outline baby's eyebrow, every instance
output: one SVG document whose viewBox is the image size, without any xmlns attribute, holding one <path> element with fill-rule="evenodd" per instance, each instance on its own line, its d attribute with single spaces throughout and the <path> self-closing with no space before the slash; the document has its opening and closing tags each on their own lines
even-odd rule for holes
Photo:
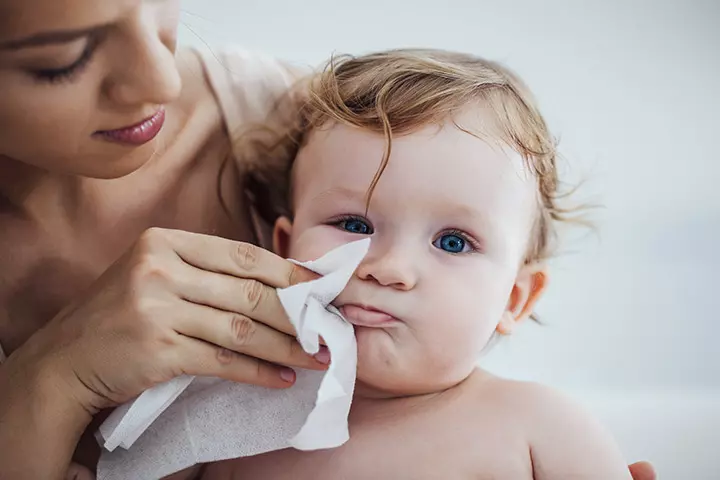
<svg viewBox="0 0 720 480">
<path fill-rule="evenodd" d="M 338 197 L 347 200 L 365 199 L 366 191 L 361 191 L 343 186 L 338 186 L 327 189 L 320 192 L 309 199 L 310 203 L 323 203 L 328 201 L 328 199 L 337 199 Z"/>
<path fill-rule="evenodd" d="M 433 198 L 432 202 L 428 204 L 427 208 L 439 212 L 452 212 L 452 216 L 458 218 L 465 218 L 474 223 L 480 224 L 484 227 L 492 227 L 495 222 L 494 216 L 481 208 L 458 201 L 449 196 L 440 195 Z"/>
<path fill-rule="evenodd" d="M 494 222 L 494 218 L 486 212 L 482 212 L 481 210 L 465 205 L 459 205 L 455 204 L 448 207 L 459 216 L 462 217 L 467 218 L 473 222 L 483 225 L 485 227 L 491 227 Z"/>
</svg>

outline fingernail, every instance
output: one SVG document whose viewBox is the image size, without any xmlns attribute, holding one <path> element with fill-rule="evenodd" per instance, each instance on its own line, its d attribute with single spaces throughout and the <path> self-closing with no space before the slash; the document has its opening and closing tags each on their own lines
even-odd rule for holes
<svg viewBox="0 0 720 480">
<path fill-rule="evenodd" d="M 331 357 L 330 353 L 327 347 L 325 346 L 321 346 L 319 352 L 313 356 L 320 363 L 326 365 L 330 363 Z"/>
<path fill-rule="evenodd" d="M 285 381 L 289 383 L 291 383 L 295 381 L 295 371 L 289 368 L 283 368 L 280 373 L 280 377 Z"/>
</svg>

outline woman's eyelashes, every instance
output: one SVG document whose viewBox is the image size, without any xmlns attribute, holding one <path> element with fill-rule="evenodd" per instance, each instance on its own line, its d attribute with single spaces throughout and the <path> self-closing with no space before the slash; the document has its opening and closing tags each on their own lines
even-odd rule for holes
<svg viewBox="0 0 720 480">
<path fill-rule="evenodd" d="M 67 81 L 72 81 L 91 61 L 98 44 L 98 39 L 89 39 L 87 44 L 79 58 L 69 65 L 65 67 L 50 69 L 33 70 L 31 73 L 36 80 L 46 83 L 55 83 Z"/>
</svg>

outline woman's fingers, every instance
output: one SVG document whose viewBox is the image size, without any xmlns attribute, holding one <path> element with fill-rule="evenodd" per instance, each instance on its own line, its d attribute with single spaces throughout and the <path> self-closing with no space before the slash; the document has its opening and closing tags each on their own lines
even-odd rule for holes
<svg viewBox="0 0 720 480">
<path fill-rule="evenodd" d="M 221 310 L 238 313 L 286 334 L 295 336 L 296 332 L 290 322 L 277 294 L 276 289 L 254 279 L 238 278 L 230 275 L 214 273 L 188 266 L 180 266 L 175 277 L 175 283 L 176 293 L 180 298 L 198 305 L 206 305 Z"/>
<path fill-rule="evenodd" d="M 183 337 L 180 343 L 178 352 L 182 352 L 178 358 L 183 373 L 198 376 L 216 377 L 240 383 L 250 384 L 272 388 L 286 388 L 293 385 L 296 377 L 295 373 L 291 368 L 278 366 L 256 358 L 251 357 L 189 337 Z"/>
<path fill-rule="evenodd" d="M 242 354 L 276 364 L 311 369 L 321 370 L 326 368 L 329 361 L 329 355 L 324 348 L 322 354 L 315 358 L 304 351 L 294 337 L 287 335 L 267 326 L 244 315 L 215 309 L 201 305 L 185 302 L 183 318 L 176 318 L 175 328 L 178 333 L 214 344 Z"/>
<path fill-rule="evenodd" d="M 294 338 L 295 332 L 278 297 L 276 289 L 312 279 L 318 276 L 260 248 L 216 237 L 171 230 L 151 229 L 143 234 L 134 253 L 139 266 L 132 271 L 131 280 L 139 284 L 133 291 L 149 295 L 148 285 L 157 287 L 159 294 L 168 293 L 171 297 L 171 310 L 162 315 L 166 328 L 172 328 L 175 346 L 170 354 L 173 371 L 205 376 L 214 376 L 240 382 L 277 388 L 286 387 L 294 382 L 294 371 L 281 365 L 322 370 L 329 361 L 329 354 L 325 348 L 315 358 L 305 353 Z M 135 302 L 144 307 L 145 315 L 157 322 L 160 318 L 150 308 L 158 302 L 144 300 Z"/>
<path fill-rule="evenodd" d="M 79 464 L 75 463 L 71 463 L 65 477 L 65 480 L 95 480 L 96 478 L 94 474 L 87 468 Z"/>
<path fill-rule="evenodd" d="M 238 242 L 218 237 L 173 230 L 163 230 L 161 235 L 165 235 L 179 257 L 188 264 L 203 270 L 230 275 L 241 278 L 253 279 L 276 288 L 285 288 L 292 285 L 318 278 L 317 274 L 284 259 L 266 250 L 248 243 Z"/>
<path fill-rule="evenodd" d="M 643 461 L 641 462 L 637 462 L 629 466 L 629 467 L 633 480 L 656 480 L 656 473 L 652 465 L 648 462 Z"/>
</svg>

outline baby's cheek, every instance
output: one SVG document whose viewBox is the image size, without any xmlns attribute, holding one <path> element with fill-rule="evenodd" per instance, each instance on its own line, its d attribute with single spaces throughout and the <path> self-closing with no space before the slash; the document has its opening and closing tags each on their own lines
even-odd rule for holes
<svg viewBox="0 0 720 480">
<path fill-rule="evenodd" d="M 436 370 L 438 375 L 452 376 L 464 371 L 475 364 L 478 355 L 490 339 L 500 317 L 497 312 L 499 303 L 480 295 L 458 288 L 454 293 L 449 291 L 445 292 L 443 305 L 427 304 L 423 310 L 422 325 L 417 325 L 418 340 L 422 347 L 420 353 L 427 359 L 429 371 Z"/>
<path fill-rule="evenodd" d="M 301 261 L 305 261 L 316 260 L 335 248 L 352 241 L 347 234 L 333 227 L 322 225 L 306 229 L 291 237 L 290 254 L 291 258 Z"/>
<path fill-rule="evenodd" d="M 440 384 L 452 383 L 462 380 L 472 369 L 476 360 L 480 342 L 477 338 L 477 332 L 462 328 L 452 329 L 448 328 L 443 332 L 438 332 L 426 340 L 422 349 L 417 357 L 417 369 L 431 381 Z"/>
</svg>

